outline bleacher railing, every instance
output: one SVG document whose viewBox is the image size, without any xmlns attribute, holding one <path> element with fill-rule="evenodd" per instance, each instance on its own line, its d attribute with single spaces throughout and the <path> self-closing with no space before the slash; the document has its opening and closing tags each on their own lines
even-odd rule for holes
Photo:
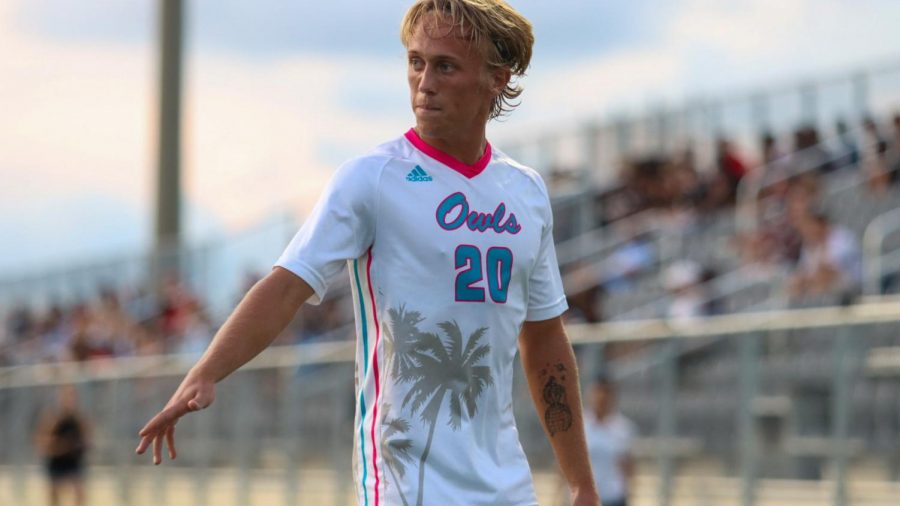
<svg viewBox="0 0 900 506">
<path fill-rule="evenodd" d="M 609 371 L 618 382 L 621 411 L 638 422 L 641 436 L 635 449 L 643 470 L 632 493 L 635 504 L 776 504 L 787 499 L 803 504 L 803 493 L 782 486 L 786 479 L 812 479 L 830 487 L 828 503 L 841 506 L 864 494 L 870 504 L 891 504 L 896 498 L 898 473 L 854 480 L 849 477 L 855 462 L 876 459 L 887 469 L 897 451 L 898 430 L 884 412 L 899 407 L 900 363 L 900 302 L 881 302 L 839 307 L 729 315 L 687 321 L 651 320 L 567 326 L 580 360 L 581 379 L 585 384 L 608 363 L 602 357 L 628 349 L 647 350 L 656 357 L 652 368 L 636 371 L 614 366 Z M 140 504 L 141 491 L 155 490 L 154 504 L 181 503 L 249 505 L 257 494 L 274 494 L 285 504 L 345 504 L 352 493 L 349 465 L 353 415 L 353 341 L 270 348 L 219 386 L 214 406 L 179 423 L 180 456 L 176 462 L 154 469 L 147 459 L 133 456 L 137 429 L 166 400 L 197 356 L 134 357 L 78 364 L 70 363 L 0 369 L 0 479 L 10 486 L 0 488 L 0 503 L 27 504 L 36 494 L 26 486 L 38 462 L 30 443 L 35 420 L 57 385 L 76 384 L 96 435 L 91 460 L 120 505 Z M 520 374 L 515 381 L 514 398 L 521 439 L 537 476 L 553 474 L 552 456 Z M 678 352 L 693 341 L 716 338 L 718 344 L 694 359 Z M 225 500 L 216 495 L 223 475 L 238 488 Z M 541 504 L 563 504 L 554 490 L 543 487 Z M 774 440 L 764 434 L 774 417 L 785 427 Z M 718 488 L 696 487 L 688 491 L 679 483 L 729 483 Z M 690 471 L 692 462 L 716 462 L 701 475 Z M 807 497 L 809 504 L 823 504 L 821 494 Z M 888 386 L 888 398 L 869 395 Z"/>
</svg>

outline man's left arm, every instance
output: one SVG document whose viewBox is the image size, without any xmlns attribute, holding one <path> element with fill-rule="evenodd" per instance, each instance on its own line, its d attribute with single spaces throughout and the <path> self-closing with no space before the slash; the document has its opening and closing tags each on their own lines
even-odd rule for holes
<svg viewBox="0 0 900 506">
<path fill-rule="evenodd" d="M 600 504 L 589 460 L 584 430 L 577 367 L 574 354 L 560 317 L 547 320 L 524 322 L 519 339 L 519 348 L 523 366 L 535 406 L 552 446 L 561 470 L 571 490 L 574 506 L 595 506 Z"/>
</svg>

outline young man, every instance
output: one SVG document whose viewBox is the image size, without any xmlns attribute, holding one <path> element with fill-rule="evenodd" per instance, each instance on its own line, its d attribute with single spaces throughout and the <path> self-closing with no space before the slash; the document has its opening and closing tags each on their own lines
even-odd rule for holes
<svg viewBox="0 0 900 506">
<path fill-rule="evenodd" d="M 330 281 L 346 262 L 352 281 L 357 323 L 357 407 L 354 460 L 359 505 L 536 505 L 528 463 L 519 443 L 511 405 L 513 361 L 518 346 L 534 400 L 577 506 L 599 505 L 585 443 L 575 360 L 560 318 L 566 307 L 552 240 L 552 219 L 547 191 L 539 176 L 496 150 L 485 139 L 486 122 L 508 110 L 522 89 L 509 81 L 528 68 L 533 40 L 530 23 L 501 0 L 418 0 L 404 18 L 400 35 L 408 53 L 408 82 L 417 125 L 402 136 L 341 167 L 313 213 L 268 275 L 249 292 L 164 409 L 141 432 L 140 454 L 153 442 L 155 462 L 159 462 L 164 437 L 174 458 L 173 426 L 178 417 L 212 403 L 213 385 L 261 351 L 290 320 L 303 301 L 320 302 Z M 385 439 L 399 431 L 403 436 L 402 459 Z"/>
<path fill-rule="evenodd" d="M 604 506 L 627 506 L 630 486 L 633 480 L 635 468 L 630 449 L 637 434 L 636 426 L 617 409 L 615 386 L 607 376 L 601 375 L 595 379 L 590 397 L 591 408 L 586 417 L 586 431 L 591 462 Z"/>
</svg>

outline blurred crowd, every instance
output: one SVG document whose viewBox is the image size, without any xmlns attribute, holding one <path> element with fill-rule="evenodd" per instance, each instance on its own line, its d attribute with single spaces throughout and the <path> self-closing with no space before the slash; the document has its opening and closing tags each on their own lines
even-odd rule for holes
<svg viewBox="0 0 900 506">
<path fill-rule="evenodd" d="M 113 357 L 151 355 L 175 353 L 200 355 L 208 346 L 222 321 L 213 321 L 205 302 L 184 282 L 175 276 L 167 276 L 156 294 L 148 286 L 133 290 L 117 290 L 107 287 L 99 287 L 97 295 L 68 305 L 53 303 L 43 311 L 20 303 L 8 312 L 0 330 L 0 367 L 62 361 L 80 362 L 95 361 Z M 330 297 L 318 306 L 304 305 L 297 317 L 277 339 L 278 344 L 290 344 L 334 338 L 333 334 L 347 323 L 349 317 L 337 297 Z M 258 274 L 247 273 L 235 303 L 261 278 Z"/>
<path fill-rule="evenodd" d="M 714 314 L 724 309 L 708 292 L 710 282 L 726 267 L 678 258 L 661 265 L 667 243 L 658 239 L 662 236 L 679 241 L 689 241 L 726 214 L 734 218 L 740 212 L 752 214 L 753 228 L 733 230 L 730 242 L 718 255 L 734 258 L 747 275 L 785 279 L 784 291 L 790 302 L 830 294 L 846 302 L 859 292 L 862 278 L 860 230 L 852 231 L 826 212 L 822 192 L 824 177 L 854 175 L 864 181 L 866 195 L 873 199 L 884 198 L 900 179 L 900 114 L 895 114 L 888 125 L 881 127 L 871 118 L 864 118 L 855 130 L 839 120 L 827 137 L 812 126 L 799 127 L 787 142 L 780 142 L 772 132 L 761 133 L 756 154 L 743 152 L 728 138 L 717 139 L 713 167 L 699 167 L 691 148 L 669 156 L 646 156 L 625 162 L 618 184 L 597 197 L 595 207 L 599 220 L 609 225 L 615 247 L 598 266 L 575 264 L 566 274 L 574 318 L 595 322 L 609 317 L 603 309 L 605 297 L 633 289 L 645 275 L 656 275 L 669 300 L 663 317 L 684 318 Z M 742 189 L 742 181 L 750 175 L 756 180 Z M 749 201 L 754 205 L 750 211 L 740 208 Z M 750 199 L 738 194 L 749 191 L 755 192 Z M 565 215 L 556 222 L 567 227 Z"/>
<path fill-rule="evenodd" d="M 71 361 L 80 362 L 119 356 L 150 355 L 168 352 L 194 352 L 204 349 L 212 334 L 212 325 L 200 299 L 175 277 L 167 277 L 157 298 L 144 288 L 127 292 L 119 292 L 102 286 L 96 296 L 68 305 L 53 303 L 45 310 L 40 311 L 26 305 L 19 305 L 8 312 L 0 342 L 0 364 L 7 365 L 57 361 Z"/>
</svg>

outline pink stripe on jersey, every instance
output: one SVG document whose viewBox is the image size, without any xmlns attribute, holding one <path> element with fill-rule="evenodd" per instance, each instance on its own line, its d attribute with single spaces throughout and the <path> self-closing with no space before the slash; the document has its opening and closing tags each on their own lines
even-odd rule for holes
<svg viewBox="0 0 900 506">
<path fill-rule="evenodd" d="M 367 263 L 367 280 L 370 298 L 376 331 L 376 336 L 375 343 L 372 348 L 373 364 L 373 369 L 375 381 L 375 399 L 373 404 L 372 413 L 371 439 L 372 443 L 372 462 L 374 470 L 375 481 L 374 492 L 374 506 L 379 506 L 379 476 L 377 462 L 377 447 L 375 436 L 380 389 L 380 383 L 378 363 L 378 346 L 380 338 L 380 327 L 378 321 L 377 311 L 372 284 L 371 276 L 372 252 L 370 247 Z"/>
<path fill-rule="evenodd" d="M 487 167 L 492 155 L 492 149 L 490 143 L 486 141 L 485 151 L 481 158 L 473 165 L 469 165 L 446 153 L 428 144 L 420 138 L 415 130 L 412 127 L 404 136 L 419 150 L 428 156 L 442 163 L 470 179 L 480 174 Z"/>
</svg>

